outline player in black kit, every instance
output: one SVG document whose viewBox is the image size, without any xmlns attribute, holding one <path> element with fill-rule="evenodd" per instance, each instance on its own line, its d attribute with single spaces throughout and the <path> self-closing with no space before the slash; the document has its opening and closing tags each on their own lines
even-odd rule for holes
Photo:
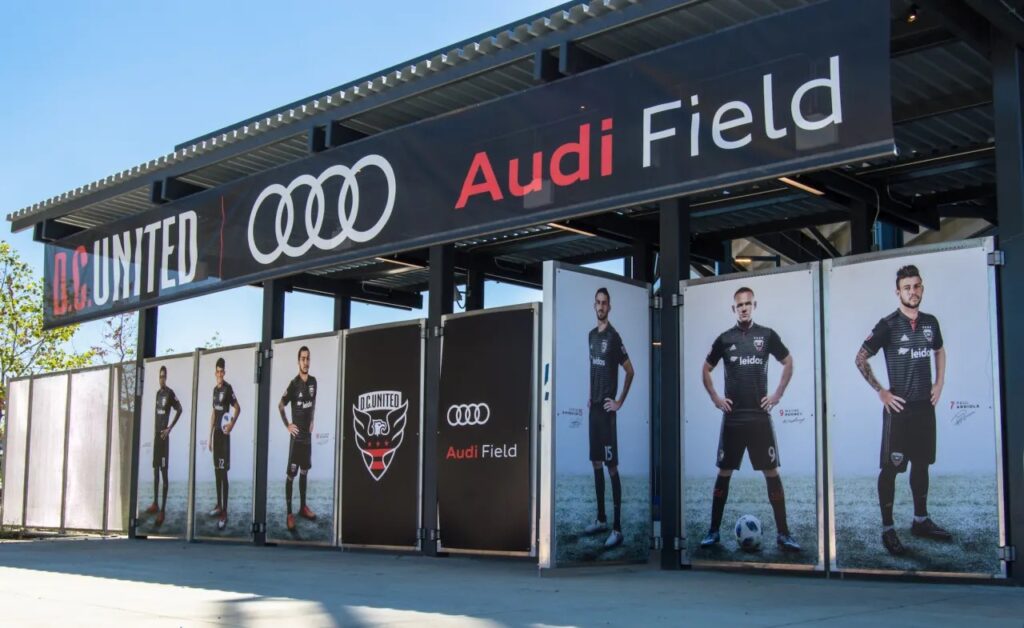
<svg viewBox="0 0 1024 628">
<path fill-rule="evenodd" d="M 793 358 L 775 330 L 753 323 L 752 316 L 757 304 L 752 289 L 743 287 L 735 291 L 733 309 L 738 323 L 715 340 L 703 366 L 702 376 L 703 384 L 715 406 L 723 412 L 717 458 L 718 475 L 714 486 L 710 530 L 700 544 L 703 549 L 720 543 L 719 531 L 732 473 L 740 468 L 744 452 L 748 452 L 753 469 L 763 472 L 776 524 L 777 544 L 783 551 L 800 552 L 801 548 L 788 529 L 784 490 L 778 469 L 781 463 L 770 412 L 780 401 L 792 377 Z M 767 376 L 769 354 L 783 365 L 780 381 L 773 394 L 768 395 Z M 725 362 L 725 397 L 719 396 L 714 386 L 711 373 L 720 360 Z"/>
<path fill-rule="evenodd" d="M 910 485 L 914 506 L 914 516 L 911 533 L 915 536 L 945 541 L 952 539 L 951 534 L 934 523 L 928 515 L 927 498 L 929 483 L 929 466 L 935 462 L 936 448 L 936 432 L 935 407 L 942 393 L 947 358 L 937 317 L 919 310 L 925 289 L 917 266 L 909 265 L 898 269 L 896 277 L 896 291 L 900 306 L 878 322 L 857 353 L 855 362 L 863 377 L 876 392 L 883 405 L 878 493 L 882 519 L 882 544 L 890 554 L 900 555 L 906 552 L 894 529 L 893 508 L 896 475 L 910 468 Z M 868 360 L 880 350 L 884 350 L 889 386 L 887 390 L 875 378 Z M 932 380 L 932 357 L 935 363 L 935 381 Z"/>
<path fill-rule="evenodd" d="M 299 474 L 300 505 L 299 515 L 310 520 L 316 519 L 316 515 L 306 503 L 307 491 L 307 475 L 311 465 L 312 438 L 317 387 L 316 377 L 309 375 L 310 351 L 305 345 L 298 350 L 298 375 L 289 384 L 279 403 L 280 416 L 291 438 L 290 442 L 286 484 L 287 524 L 288 530 L 295 530 L 296 522 L 292 507 L 293 479 Z M 290 422 L 285 412 L 285 406 L 290 403 L 292 419 Z"/>
<path fill-rule="evenodd" d="M 168 488 L 168 468 L 169 436 L 171 431 L 176 424 L 182 412 L 182 407 L 174 391 L 166 385 L 167 373 L 166 365 L 159 368 L 159 389 L 156 394 L 155 403 L 155 425 L 153 446 L 154 498 L 152 504 L 146 509 L 145 513 L 149 514 L 158 513 L 153 524 L 159 526 L 164 522 Z M 162 500 L 159 506 L 157 502 L 161 475 L 163 479 L 163 487 Z M 168 414 L 172 408 L 175 412 L 173 419 L 168 423 Z"/>
<path fill-rule="evenodd" d="M 218 518 L 217 529 L 225 529 L 227 520 L 229 487 L 228 474 L 230 467 L 230 433 L 233 429 L 240 413 L 240 406 L 231 385 L 224 380 L 225 372 L 225 362 L 222 357 L 217 359 L 215 366 L 216 385 L 213 390 L 210 429 L 209 448 L 213 455 L 213 464 L 215 473 L 217 494 L 217 506 L 209 512 L 209 516 Z"/>
<path fill-rule="evenodd" d="M 634 369 L 619 334 L 607 319 L 611 309 L 609 291 L 603 287 L 596 290 L 594 306 L 598 325 L 589 332 L 590 378 L 589 415 L 589 458 L 593 465 L 597 508 L 597 519 L 585 528 L 585 534 L 595 534 L 607 530 L 607 519 L 605 509 L 605 487 L 603 465 L 607 466 L 612 488 L 614 515 L 612 530 L 605 543 L 605 548 L 612 548 L 623 542 L 620 517 L 621 511 L 621 483 L 618 471 L 618 459 L 616 413 L 622 407 L 630 388 L 634 375 Z M 617 398 L 618 382 L 618 372 L 620 365 L 626 373 L 621 394 Z"/>
</svg>

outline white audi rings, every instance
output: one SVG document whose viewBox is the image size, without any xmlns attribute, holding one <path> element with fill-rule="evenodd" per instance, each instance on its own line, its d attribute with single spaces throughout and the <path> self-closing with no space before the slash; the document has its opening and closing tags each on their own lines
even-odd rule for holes
<svg viewBox="0 0 1024 628">
<path fill-rule="evenodd" d="M 308 174 L 298 176 L 287 186 L 275 183 L 268 186 L 260 193 L 252 207 L 248 224 L 248 243 L 254 259 L 264 265 L 272 263 L 283 254 L 292 257 L 302 256 L 313 246 L 323 250 L 332 250 L 347 240 L 363 243 L 377 236 L 387 223 L 393 210 L 396 191 L 395 175 L 391 164 L 382 156 L 373 154 L 364 156 L 351 166 L 335 165 L 327 168 L 318 178 Z M 384 175 L 387 185 L 387 199 L 381 216 L 373 226 L 365 230 L 360 230 L 355 227 L 360 208 L 360 197 L 359 186 L 356 178 L 362 169 L 371 166 L 378 168 Z M 262 205 L 274 197 L 278 198 L 275 222 L 276 248 L 268 252 L 259 251 L 253 234 L 257 215 Z M 338 197 L 337 212 L 340 229 L 333 237 L 325 238 L 320 235 L 326 212 L 326 202 L 323 184 L 333 177 L 342 177 L 342 183 Z M 295 222 L 295 209 L 292 193 L 302 187 L 309 187 L 309 193 L 306 200 L 304 220 L 308 238 L 298 246 L 289 244 Z"/>
<path fill-rule="evenodd" d="M 490 409 L 487 403 L 472 403 L 470 404 L 459 404 L 453 405 L 448 408 L 446 418 L 450 426 L 465 426 L 482 425 L 486 424 L 490 417 Z"/>
</svg>

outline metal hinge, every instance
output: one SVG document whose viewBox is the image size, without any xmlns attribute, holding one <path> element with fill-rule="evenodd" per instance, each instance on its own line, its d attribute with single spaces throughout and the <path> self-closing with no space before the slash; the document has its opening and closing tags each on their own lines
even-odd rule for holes
<svg viewBox="0 0 1024 628">
<path fill-rule="evenodd" d="M 1015 546 L 1003 546 L 999 548 L 1000 560 L 1006 562 L 1015 562 Z"/>
<path fill-rule="evenodd" d="M 251 528 L 251 532 L 255 534 L 266 533 L 266 524 L 262 522 L 253 522 Z"/>
<path fill-rule="evenodd" d="M 671 296 L 671 303 L 672 307 L 679 308 L 677 307 L 682 307 L 683 303 L 683 299 L 682 295 L 674 292 Z"/>
<path fill-rule="evenodd" d="M 435 541 L 439 538 L 439 531 L 434 529 L 418 528 L 417 533 L 417 538 L 422 541 L 424 540 Z"/>
<path fill-rule="evenodd" d="M 420 338 L 421 340 L 425 340 L 429 337 L 428 328 L 425 326 L 421 326 L 420 333 Z"/>
<path fill-rule="evenodd" d="M 989 253 L 987 257 L 988 265 L 991 266 L 1005 266 L 1005 255 L 1004 251 L 1000 250 L 996 250 Z"/>
<path fill-rule="evenodd" d="M 435 338 L 443 337 L 444 333 L 444 330 L 442 326 L 434 326 L 432 329 L 432 336 Z"/>
<path fill-rule="evenodd" d="M 659 310 L 662 309 L 662 298 L 659 296 L 652 296 L 650 307 L 655 310 Z"/>
<path fill-rule="evenodd" d="M 684 538 L 677 537 L 673 539 L 673 549 L 677 551 L 681 551 L 681 550 L 685 549 L 686 544 Z"/>
<path fill-rule="evenodd" d="M 650 548 L 653 550 L 661 550 L 663 547 L 663 541 L 662 537 L 652 536 L 650 539 Z"/>
</svg>

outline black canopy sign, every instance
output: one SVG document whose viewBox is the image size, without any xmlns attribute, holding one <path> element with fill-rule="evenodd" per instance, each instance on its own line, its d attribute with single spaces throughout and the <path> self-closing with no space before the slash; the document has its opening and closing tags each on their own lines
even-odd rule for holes
<svg viewBox="0 0 1024 628">
<path fill-rule="evenodd" d="M 766 18 L 639 56 L 465 110 L 379 134 L 104 225 L 47 245 L 45 264 L 45 322 L 52 327 L 343 262 L 749 181 L 893 153 L 889 86 L 889 3 L 885 0 L 828 2 Z"/>
</svg>

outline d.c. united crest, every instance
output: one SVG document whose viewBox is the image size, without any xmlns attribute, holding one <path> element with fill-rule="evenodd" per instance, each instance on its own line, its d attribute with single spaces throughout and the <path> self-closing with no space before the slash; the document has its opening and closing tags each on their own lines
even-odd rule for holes
<svg viewBox="0 0 1024 628">
<path fill-rule="evenodd" d="M 402 443 L 407 422 L 408 400 L 403 402 L 401 391 L 376 391 L 359 395 L 357 402 L 353 407 L 353 424 L 356 446 L 368 471 L 376 482 L 384 476 L 391 464 L 399 447 Z"/>
</svg>

